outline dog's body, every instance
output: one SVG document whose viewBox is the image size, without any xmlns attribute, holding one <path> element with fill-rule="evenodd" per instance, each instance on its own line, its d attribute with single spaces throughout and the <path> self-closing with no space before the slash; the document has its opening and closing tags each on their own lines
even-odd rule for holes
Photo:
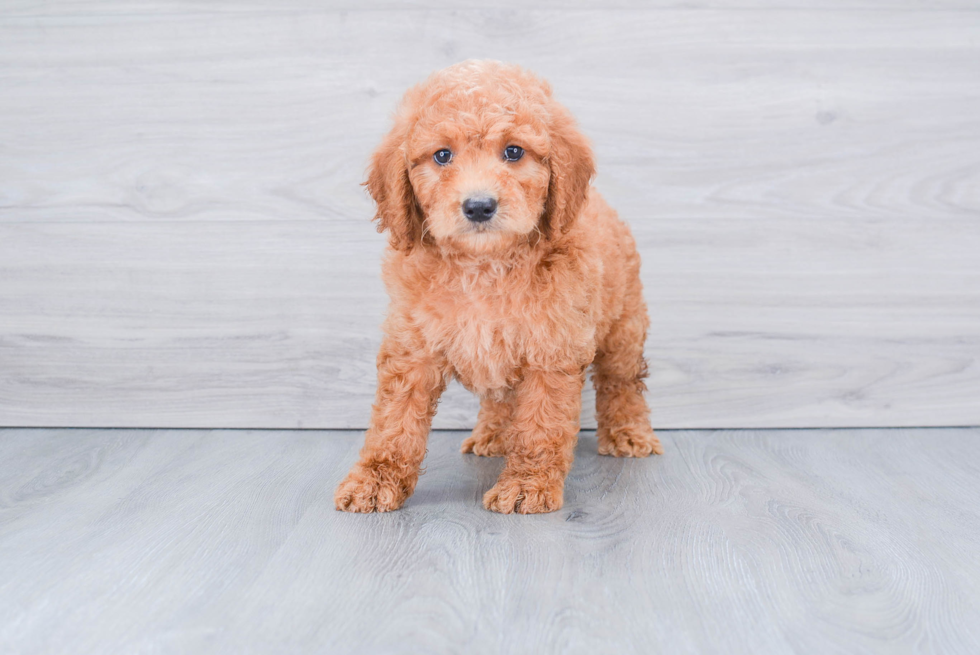
<svg viewBox="0 0 980 655">
<path fill-rule="evenodd" d="M 389 231 L 390 245 L 382 274 L 392 299 L 378 359 L 379 387 L 361 459 L 336 491 L 337 508 L 350 511 L 396 510 L 414 491 L 435 406 L 447 380 L 454 377 L 482 398 L 477 427 L 463 445 L 463 452 L 507 457 L 507 466 L 483 502 L 491 511 L 533 513 L 561 508 L 564 480 L 571 465 L 579 421 L 581 389 L 590 363 L 597 394 L 599 452 L 619 456 L 644 456 L 662 450 L 651 428 L 645 401 L 643 345 L 648 324 L 639 275 L 639 257 L 628 229 L 589 183 L 594 170 L 591 151 L 566 111 L 551 98 L 550 87 L 521 69 L 492 62 L 466 62 L 436 74 L 407 94 L 394 128 L 375 155 L 367 185 L 378 204 L 379 228 Z"/>
</svg>

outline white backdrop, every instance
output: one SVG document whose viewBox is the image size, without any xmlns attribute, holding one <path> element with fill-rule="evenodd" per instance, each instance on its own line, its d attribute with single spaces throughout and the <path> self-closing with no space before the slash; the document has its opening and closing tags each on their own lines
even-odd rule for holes
<svg viewBox="0 0 980 655">
<path fill-rule="evenodd" d="M 980 422 L 980 13 L 971 2 L 752 0 L 721 10 L 706 2 L 559 2 L 533 11 L 514 1 L 487 12 L 459 3 L 325 3 L 276 0 L 161 2 L 7 0 L 0 19 L 0 426 L 365 427 L 374 389 L 374 358 L 386 302 L 377 269 L 383 241 L 369 221 L 373 208 L 362 187 L 365 166 L 401 93 L 431 71 L 473 56 L 518 62 L 548 77 L 594 143 L 600 172 L 596 185 L 632 226 L 644 257 L 643 276 L 652 317 L 650 402 L 657 427 L 751 427 L 961 425 Z M 455 386 L 441 404 L 436 427 L 467 427 L 475 420 L 476 403 Z"/>
</svg>

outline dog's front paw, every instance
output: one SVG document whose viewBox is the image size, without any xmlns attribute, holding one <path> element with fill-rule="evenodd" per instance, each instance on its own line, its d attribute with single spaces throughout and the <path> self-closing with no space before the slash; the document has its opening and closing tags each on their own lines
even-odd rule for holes
<svg viewBox="0 0 980 655">
<path fill-rule="evenodd" d="M 488 429 L 481 425 L 478 425 L 471 435 L 464 440 L 461 447 L 461 453 L 472 453 L 479 456 L 492 457 L 500 457 L 505 455 L 505 451 L 502 439 L 502 435 L 498 432 Z"/>
<path fill-rule="evenodd" d="M 560 481 L 512 476 L 505 471 L 495 485 L 484 495 L 483 504 L 486 509 L 504 514 L 517 513 L 527 514 L 552 512 L 561 508 L 563 503 L 563 483 Z"/>
<path fill-rule="evenodd" d="M 659 455 L 663 454 L 663 447 L 651 428 L 631 426 L 608 430 L 599 430 L 597 436 L 599 454 L 620 457 L 645 457 L 653 453 Z"/>
<path fill-rule="evenodd" d="M 367 513 L 374 512 L 385 512 L 399 509 L 412 492 L 414 486 L 399 482 L 378 465 L 374 467 L 357 464 L 338 487 L 335 496 L 336 509 L 343 511 Z"/>
</svg>

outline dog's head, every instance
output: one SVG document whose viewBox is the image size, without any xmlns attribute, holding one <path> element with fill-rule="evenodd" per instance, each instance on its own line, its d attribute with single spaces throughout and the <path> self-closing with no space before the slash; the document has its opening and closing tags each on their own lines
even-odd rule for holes
<svg viewBox="0 0 980 655">
<path fill-rule="evenodd" d="M 392 247 L 402 250 L 433 244 L 474 252 L 489 252 L 538 237 L 554 238 L 566 231 L 585 203 L 594 167 L 592 152 L 568 111 L 554 100 L 549 85 L 521 68 L 492 61 L 467 61 L 436 73 L 406 94 L 397 114 L 394 127 L 374 153 L 366 185 L 377 204 L 378 230 L 387 230 Z"/>
</svg>

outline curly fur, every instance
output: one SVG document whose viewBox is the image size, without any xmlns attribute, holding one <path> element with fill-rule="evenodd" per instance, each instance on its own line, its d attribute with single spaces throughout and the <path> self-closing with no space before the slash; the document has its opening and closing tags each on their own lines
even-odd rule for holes
<svg viewBox="0 0 980 655">
<path fill-rule="evenodd" d="M 594 172 L 593 153 L 568 112 L 553 99 L 550 85 L 518 67 L 489 61 L 468 61 L 436 73 L 406 94 L 391 130 L 373 156 L 366 186 L 377 204 L 377 225 L 390 239 L 382 273 L 391 301 L 378 360 L 378 394 L 360 458 L 335 494 L 337 509 L 359 512 L 397 510 L 415 489 L 436 404 L 448 380 L 454 378 L 482 398 L 478 424 L 461 451 L 507 458 L 497 484 L 484 495 L 484 507 L 497 512 L 537 513 L 559 510 L 579 426 L 581 389 L 590 364 L 597 393 L 598 444 L 600 454 L 640 457 L 663 451 L 651 428 L 645 399 L 643 344 L 649 323 L 639 277 L 640 259 L 628 228 L 590 185 Z M 493 195 L 500 203 L 495 217 L 482 225 L 465 220 L 460 202 L 475 193 Z M 505 161 L 501 154 L 507 145 L 520 145 L 526 153 L 519 162 Z M 431 158 L 442 147 L 455 153 L 449 165 L 439 166 Z"/>
</svg>

